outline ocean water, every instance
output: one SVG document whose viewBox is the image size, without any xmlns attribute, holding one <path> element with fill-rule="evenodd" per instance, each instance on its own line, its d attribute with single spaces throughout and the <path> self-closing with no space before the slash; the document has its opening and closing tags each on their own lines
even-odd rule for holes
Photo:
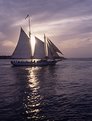
<svg viewBox="0 0 92 121">
<path fill-rule="evenodd" d="M 10 63 L 10 60 L 0 60 L 0 121 L 92 121 L 92 61 L 91 59 L 83 60 L 85 59 L 80 60 L 81 59 L 73 60 L 65 60 L 56 64 L 55 66 L 39 67 L 12 67 Z"/>
</svg>

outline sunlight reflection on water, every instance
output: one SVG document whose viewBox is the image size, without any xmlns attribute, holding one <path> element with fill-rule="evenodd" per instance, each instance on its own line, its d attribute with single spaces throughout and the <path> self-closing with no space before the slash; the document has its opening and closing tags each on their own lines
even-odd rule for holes
<svg viewBox="0 0 92 121">
<path fill-rule="evenodd" d="M 28 96 L 27 94 L 27 99 L 26 110 L 26 114 L 28 114 L 27 118 L 30 119 L 39 119 L 39 114 L 40 110 L 39 106 L 40 108 L 41 98 L 41 94 L 40 96 L 39 91 L 40 87 L 38 78 L 36 76 L 36 70 L 38 73 L 39 69 L 40 68 L 33 68 L 35 67 L 31 68 L 32 69 L 28 68 L 26 69 L 28 72 L 28 76 L 27 74 L 28 80 L 28 86 L 29 86 L 31 90 L 31 95 L 30 92 Z"/>
</svg>

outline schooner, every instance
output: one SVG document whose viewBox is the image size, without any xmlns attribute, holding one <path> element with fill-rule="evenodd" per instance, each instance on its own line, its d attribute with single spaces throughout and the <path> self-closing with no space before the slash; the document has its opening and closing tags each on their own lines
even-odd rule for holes
<svg viewBox="0 0 92 121">
<path fill-rule="evenodd" d="M 14 66 L 40 66 L 55 65 L 57 62 L 62 60 L 62 56 L 59 55 L 62 55 L 62 53 L 52 42 L 49 38 L 44 35 L 44 42 L 37 37 L 35 35 L 35 42 L 34 53 L 32 53 L 32 46 L 30 42 L 31 40 L 32 42 L 31 38 L 30 23 L 30 16 L 26 16 L 29 18 L 29 36 L 26 34 L 22 27 L 21 27 L 19 39 L 16 47 L 12 55 L 12 59 L 11 64 Z"/>
</svg>

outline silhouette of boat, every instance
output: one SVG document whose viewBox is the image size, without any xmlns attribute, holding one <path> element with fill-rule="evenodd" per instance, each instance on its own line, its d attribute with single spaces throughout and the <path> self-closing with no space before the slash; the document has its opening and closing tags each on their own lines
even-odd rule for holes
<svg viewBox="0 0 92 121">
<path fill-rule="evenodd" d="M 27 18 L 29 18 L 29 38 L 28 36 L 25 32 L 22 27 L 21 27 L 19 39 L 16 47 L 12 55 L 11 65 L 12 64 L 14 66 L 41 66 L 54 65 L 59 61 L 61 61 L 63 57 L 61 56 L 60 57 L 60 53 L 62 55 L 62 53 L 52 42 L 49 38 L 44 35 L 44 42 L 35 36 L 34 39 L 35 37 L 35 42 L 34 53 L 32 53 L 32 43 L 29 42 L 32 41 L 31 36 L 32 35 L 30 31 L 30 17 L 28 14 Z"/>
</svg>

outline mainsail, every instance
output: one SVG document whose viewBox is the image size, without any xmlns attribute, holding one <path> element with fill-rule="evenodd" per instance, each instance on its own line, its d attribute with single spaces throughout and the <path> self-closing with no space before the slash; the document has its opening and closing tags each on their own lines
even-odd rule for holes
<svg viewBox="0 0 92 121">
<path fill-rule="evenodd" d="M 30 45 L 30 41 L 28 37 L 22 28 L 21 28 L 19 40 L 14 52 L 12 56 L 12 58 L 21 59 L 30 59 L 32 55 L 31 46 Z"/>
<path fill-rule="evenodd" d="M 40 38 L 35 37 L 35 49 L 33 58 L 36 59 L 41 59 L 45 58 L 45 53 L 44 46 L 44 42 L 39 39 Z"/>
</svg>

